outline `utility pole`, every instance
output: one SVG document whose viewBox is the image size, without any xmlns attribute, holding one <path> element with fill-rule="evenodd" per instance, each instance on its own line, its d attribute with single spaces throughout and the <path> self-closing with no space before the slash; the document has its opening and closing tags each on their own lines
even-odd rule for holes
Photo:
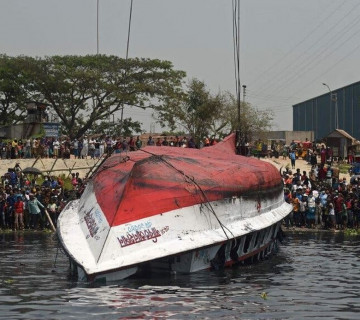
<svg viewBox="0 0 360 320">
<path fill-rule="evenodd" d="M 339 119 L 338 112 L 338 104 L 337 93 L 335 93 L 332 95 L 332 99 L 335 103 L 335 124 L 337 130 L 339 128 L 338 117 Z"/>
<path fill-rule="evenodd" d="M 328 88 L 330 95 L 330 109 L 331 109 L 331 105 L 333 101 L 335 104 L 335 120 L 334 118 L 335 125 L 335 129 L 337 129 L 339 128 L 338 123 L 338 106 L 337 97 L 337 93 L 333 93 L 329 86 L 325 83 L 321 83 Z M 331 110 L 329 111 L 331 112 Z"/>
<path fill-rule="evenodd" d="M 243 91 L 243 103 L 245 103 L 246 91 L 246 85 L 242 85 Z"/>
</svg>

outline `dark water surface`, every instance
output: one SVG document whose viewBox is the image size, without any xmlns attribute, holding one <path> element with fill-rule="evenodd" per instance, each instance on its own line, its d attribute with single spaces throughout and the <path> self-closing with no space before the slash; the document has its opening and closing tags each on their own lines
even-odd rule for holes
<svg viewBox="0 0 360 320">
<path fill-rule="evenodd" d="M 66 257 L 57 250 L 58 244 L 53 234 L 38 232 L 0 234 L 0 319 L 206 319 L 360 319 L 360 237 L 352 237 L 337 233 L 287 233 L 287 237 L 277 254 L 270 259 L 251 266 L 244 266 L 225 270 L 217 273 L 206 271 L 190 275 L 166 275 L 137 279 L 129 279 L 121 282 L 99 286 L 93 286 L 74 282 L 68 278 L 68 262 Z"/>
</svg>

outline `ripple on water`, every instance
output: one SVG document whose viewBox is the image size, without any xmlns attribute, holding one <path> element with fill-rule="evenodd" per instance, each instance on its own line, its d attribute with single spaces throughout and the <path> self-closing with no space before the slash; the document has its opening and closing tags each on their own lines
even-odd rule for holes
<svg viewBox="0 0 360 320">
<path fill-rule="evenodd" d="M 68 261 L 64 255 L 59 254 L 55 267 L 54 262 L 57 251 L 57 242 L 48 234 L 37 233 L 18 237 L 11 235 L 1 235 L 0 240 L 2 244 L 0 284 L 0 319 L 64 319 L 68 318 L 85 319 L 157 318 L 180 319 L 217 319 L 221 318 L 232 319 L 358 319 L 360 295 L 360 277 L 359 250 L 360 238 L 354 237 L 350 239 L 338 234 L 290 234 L 278 253 L 270 259 L 254 265 L 230 269 L 218 272 L 200 272 L 190 275 L 170 275 L 129 279 L 111 285 L 95 287 L 87 284 L 74 283 L 67 278 Z"/>
</svg>

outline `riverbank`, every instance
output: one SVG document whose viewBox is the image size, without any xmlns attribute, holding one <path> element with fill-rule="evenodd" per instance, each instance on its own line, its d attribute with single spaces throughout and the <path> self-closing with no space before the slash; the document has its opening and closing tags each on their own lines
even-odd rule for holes
<svg viewBox="0 0 360 320">
<path fill-rule="evenodd" d="M 73 158 L 67 159 L 40 159 L 10 159 L 0 160 L 0 174 L 2 175 L 6 173 L 9 168 L 14 168 L 17 162 L 22 170 L 29 167 L 37 168 L 39 170 L 45 175 L 49 174 L 53 176 L 63 175 L 69 176 L 73 173 L 79 173 L 79 178 L 84 178 L 87 174 L 89 170 L 99 163 L 99 159 L 77 159 Z M 290 165 L 290 159 L 274 158 L 261 158 L 260 160 L 270 163 L 279 170 L 283 170 Z M 296 160 L 296 168 L 300 169 L 301 173 L 303 171 L 309 172 L 311 170 L 311 166 L 305 160 Z M 349 181 L 351 176 L 347 173 L 340 173 L 340 178 L 346 177 Z M 333 230 L 313 229 L 308 229 L 314 231 L 329 231 L 333 232 Z M 307 229 L 305 228 L 298 228 L 298 233 Z M 11 227 L 11 223 L 6 225 Z M 13 230 L 9 229 L 9 233 Z M 350 227 L 353 224 L 349 224 Z M 284 229 L 284 231 L 289 229 Z"/>
<path fill-rule="evenodd" d="M 349 228 L 340 230 L 338 229 L 333 229 L 313 228 L 309 228 L 303 227 L 305 228 L 297 227 L 290 227 L 288 228 L 282 225 L 282 229 L 285 234 L 290 233 L 343 233 L 347 235 L 360 235 L 360 229 L 355 229 Z"/>
<path fill-rule="evenodd" d="M 4 159 L 0 160 L 0 175 L 5 174 L 9 168 L 14 168 L 18 162 L 20 167 L 23 170 L 28 167 L 32 167 L 38 169 L 46 176 L 51 171 L 50 175 L 54 175 L 56 176 L 64 174 L 69 175 L 73 173 L 79 172 L 80 177 L 85 177 L 89 170 L 97 163 L 98 159 L 77 159 L 73 158 L 67 159 L 48 159 L 41 158 L 37 159 Z"/>
<path fill-rule="evenodd" d="M 98 161 L 98 159 L 76 159 L 72 157 L 69 159 L 45 159 L 41 158 L 37 160 L 35 159 L 8 159 L 0 160 L 0 175 L 2 175 L 9 170 L 7 168 L 14 168 L 17 162 L 23 170 L 28 167 L 37 168 L 45 174 L 50 171 L 53 171 L 52 175 L 69 174 L 72 172 L 79 172 L 80 176 L 84 177 L 87 173 Z M 279 170 L 285 170 L 287 166 L 290 167 L 290 159 L 284 159 L 280 158 L 260 158 L 260 160 L 268 162 L 275 166 Z M 308 174 L 311 169 L 311 165 L 304 160 L 298 159 L 296 162 L 296 168 L 299 168 L 301 172 L 306 171 Z M 339 177 L 342 178 L 350 179 L 350 173 L 340 173 Z"/>
<path fill-rule="evenodd" d="M 261 158 L 260 160 L 268 162 L 275 166 L 279 171 L 282 167 L 282 171 L 286 171 L 286 167 L 292 168 L 291 167 L 290 159 L 282 159 L 282 157 L 278 157 L 280 158 Z M 302 159 L 297 159 L 295 165 L 296 169 L 292 169 L 293 173 L 299 167 L 301 174 L 304 170 L 305 171 L 309 174 L 309 173 L 311 169 L 311 165 L 307 163 L 308 162 Z M 340 173 L 339 175 L 339 179 L 343 179 L 345 177 L 349 182 L 350 178 L 350 174 L 348 172 L 346 173 Z"/>
</svg>

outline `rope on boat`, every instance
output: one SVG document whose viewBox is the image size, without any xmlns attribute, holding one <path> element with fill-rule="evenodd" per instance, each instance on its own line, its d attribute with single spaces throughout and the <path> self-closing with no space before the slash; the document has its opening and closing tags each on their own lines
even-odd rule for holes
<svg viewBox="0 0 360 320">
<path fill-rule="evenodd" d="M 206 194 L 199 184 L 196 182 L 195 178 L 188 175 L 183 171 L 177 168 L 171 163 L 167 160 L 161 155 L 155 154 L 151 152 L 147 151 L 143 149 L 138 149 L 141 151 L 155 157 L 163 162 L 180 174 L 184 177 L 185 182 L 189 182 L 196 186 L 205 200 L 201 205 L 200 210 L 202 210 L 202 205 L 204 205 L 214 216 L 218 222 L 222 230 L 228 241 L 232 240 L 228 236 L 227 231 L 231 234 L 232 238 L 234 241 L 232 248 L 235 248 L 237 244 L 237 240 L 232 232 L 229 228 L 224 225 L 218 217 Z M 112 155 L 114 150 L 112 152 L 106 155 L 101 162 L 97 167 L 97 168 L 92 174 L 90 178 L 94 176 L 96 172 L 97 173 L 105 170 L 117 165 L 119 163 L 115 163 L 109 166 L 104 166 L 100 169 L 101 165 Z M 132 160 L 126 151 L 126 156 L 122 157 L 120 163 L 130 161 Z M 258 205 L 257 209 L 259 213 L 261 209 L 260 194 L 262 193 L 258 190 Z"/>
<path fill-rule="evenodd" d="M 181 170 L 177 168 L 172 164 L 161 156 L 142 149 L 139 149 L 142 151 L 156 157 L 162 161 L 170 167 L 179 173 L 184 176 L 186 182 L 190 182 L 196 186 L 201 193 L 203 197 L 205 200 L 204 204 L 207 208 L 214 216 L 218 222 L 224 233 L 228 241 L 230 239 L 226 231 L 227 230 L 232 236 L 235 240 L 235 237 L 233 233 L 221 222 L 216 213 L 205 193 L 199 184 L 196 182 L 194 177 L 191 177 Z"/>
<path fill-rule="evenodd" d="M 63 254 L 67 256 L 69 255 L 64 251 L 59 239 L 59 237 L 57 233 L 56 232 L 53 236 L 53 240 L 56 241 L 57 241 L 57 245 L 56 252 L 54 260 L 53 266 L 54 268 L 58 267 L 56 265 L 59 251 Z M 52 271 L 55 272 L 55 270 Z"/>
<path fill-rule="evenodd" d="M 90 178 L 94 176 L 97 173 L 101 172 L 117 165 L 119 164 L 117 163 L 112 164 L 114 165 L 103 166 L 100 170 L 101 165 L 114 153 L 114 149 L 112 149 L 110 153 L 107 154 L 107 155 L 93 173 Z M 106 243 L 108 237 L 109 237 L 111 227 L 109 230 L 105 238 L 105 240 L 103 243 L 103 245 L 97 260 L 97 264 L 99 262 L 103 249 Z M 123 163 L 128 161 L 130 160 L 130 156 L 127 155 L 128 153 L 126 150 L 126 156 L 120 158 L 120 162 L 118 163 Z M 110 225 L 113 225 L 113 223 L 115 219 L 115 215 L 114 215 Z"/>
<path fill-rule="evenodd" d="M 85 177 L 84 180 L 87 179 L 88 175 L 91 173 L 90 177 L 88 178 L 90 179 L 96 174 L 112 167 L 116 166 L 118 163 L 114 163 L 114 164 L 110 166 L 111 165 L 106 166 L 102 166 L 109 157 L 113 155 L 114 151 L 114 149 L 109 153 L 108 153 L 103 157 L 98 159 L 98 160 L 93 166 Z M 122 163 L 127 161 L 131 159 L 130 158 L 127 154 L 129 153 L 126 150 L 126 156 L 124 156 L 122 157 L 120 162 L 119 163 Z M 94 167 L 96 169 L 93 171 Z M 100 164 L 97 163 L 101 162 L 100 163 Z"/>
<path fill-rule="evenodd" d="M 55 257 L 53 267 L 56 268 L 57 259 L 60 245 L 59 240 L 58 243 Z"/>
</svg>

